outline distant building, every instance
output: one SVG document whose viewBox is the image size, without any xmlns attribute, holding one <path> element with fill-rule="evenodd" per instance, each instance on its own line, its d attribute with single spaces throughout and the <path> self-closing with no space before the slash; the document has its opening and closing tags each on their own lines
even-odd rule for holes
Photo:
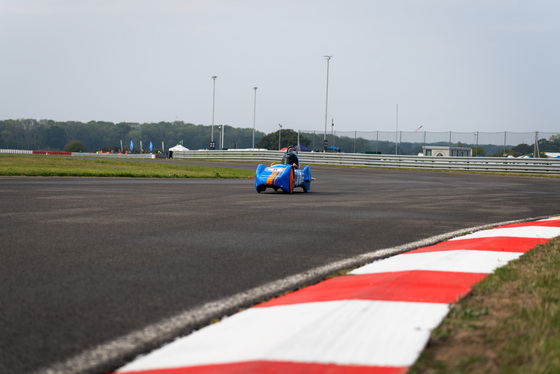
<svg viewBox="0 0 560 374">
<path fill-rule="evenodd" d="M 426 156 L 454 157 L 472 157 L 472 149 L 468 147 L 460 147 L 438 146 L 423 146 L 423 155 Z"/>
</svg>

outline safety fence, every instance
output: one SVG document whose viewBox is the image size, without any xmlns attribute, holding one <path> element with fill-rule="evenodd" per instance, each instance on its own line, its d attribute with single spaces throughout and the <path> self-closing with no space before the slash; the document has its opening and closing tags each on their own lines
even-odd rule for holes
<svg viewBox="0 0 560 374">
<path fill-rule="evenodd" d="M 485 151 L 487 156 L 516 147 L 523 146 L 522 153 L 531 153 L 546 150 L 551 147 L 558 147 L 560 142 L 560 132 L 513 132 L 509 131 L 497 132 L 464 132 L 446 131 L 442 132 L 422 131 L 335 131 L 324 132 L 300 130 L 298 132 L 306 141 L 310 150 L 322 150 L 325 139 L 330 147 L 337 147 L 347 153 L 365 153 L 369 151 L 386 154 L 405 155 L 415 155 L 422 151 L 422 146 L 432 145 L 463 146 L 478 148 Z"/>
<path fill-rule="evenodd" d="M 325 153 L 307 152 L 300 152 L 299 157 L 302 164 L 328 165 L 366 167 L 446 170 L 524 173 L 553 174 L 560 174 L 560 158 L 519 158 L 497 157 L 453 157 L 403 156 L 368 154 Z M 284 152 L 260 150 L 254 151 L 236 150 L 228 151 L 196 151 L 176 152 L 172 155 L 174 159 L 212 160 L 258 162 L 266 163 L 279 162 Z"/>
</svg>

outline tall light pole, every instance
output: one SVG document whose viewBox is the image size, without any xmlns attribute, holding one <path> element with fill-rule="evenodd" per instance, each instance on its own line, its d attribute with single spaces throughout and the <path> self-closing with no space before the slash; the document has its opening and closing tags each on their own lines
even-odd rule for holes
<svg viewBox="0 0 560 374">
<path fill-rule="evenodd" d="M 479 143 L 479 133 L 477 130 L 476 137 L 476 149 L 478 149 Z"/>
<path fill-rule="evenodd" d="M 211 136 L 211 144 L 215 143 L 214 142 L 213 133 L 214 122 L 215 106 L 215 83 L 217 76 L 212 76 L 213 82 L 213 102 L 212 117 Z M 216 146 L 212 147 L 213 148 Z"/>
<path fill-rule="evenodd" d="M 254 109 L 253 128 L 253 134 L 252 147 L 254 150 L 255 146 L 255 132 L 256 114 L 256 106 L 257 88 L 259 87 L 253 87 L 254 91 Z"/>
<path fill-rule="evenodd" d="M 282 125 L 280 124 L 278 124 L 279 128 L 279 147 L 278 147 L 279 149 L 278 150 L 282 149 L 281 148 L 281 131 Z"/>
<path fill-rule="evenodd" d="M 333 153 L 335 149 L 334 147 L 335 145 L 334 128 L 334 119 L 332 119 L 332 139 Z"/>
<path fill-rule="evenodd" d="M 398 104 L 396 104 L 396 132 L 395 137 L 396 135 L 395 146 L 395 155 L 398 155 Z"/>
<path fill-rule="evenodd" d="M 324 56 L 324 57 L 327 61 L 327 66 L 326 85 L 326 97 L 325 116 L 325 126 L 324 139 L 324 143 L 326 143 L 327 139 L 327 122 L 328 102 L 328 91 L 329 71 L 329 65 L 330 59 L 334 56 Z"/>
</svg>

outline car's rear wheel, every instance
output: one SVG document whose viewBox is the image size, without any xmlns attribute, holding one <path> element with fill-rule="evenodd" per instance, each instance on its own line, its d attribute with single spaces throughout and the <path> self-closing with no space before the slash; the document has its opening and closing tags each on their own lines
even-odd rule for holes
<svg viewBox="0 0 560 374">
<path fill-rule="evenodd" d="M 290 178 L 289 193 L 293 193 L 294 185 L 294 167 L 290 168 Z"/>
</svg>

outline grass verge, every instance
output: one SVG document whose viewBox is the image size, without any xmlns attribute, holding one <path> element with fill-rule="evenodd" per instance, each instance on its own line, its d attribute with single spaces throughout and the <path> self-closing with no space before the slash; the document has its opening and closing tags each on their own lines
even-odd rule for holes
<svg viewBox="0 0 560 374">
<path fill-rule="evenodd" d="M 66 157 L 60 157 L 49 155 L 19 155 L 1 154 L 0 159 L 0 176 L 67 176 L 90 177 L 131 177 L 154 178 L 254 178 L 254 171 L 230 168 L 183 165 L 145 161 L 129 161 L 94 159 L 86 159 Z"/>
<path fill-rule="evenodd" d="M 559 237 L 528 252 L 518 259 L 499 269 L 474 287 L 468 296 L 451 306 L 450 312 L 439 327 L 433 330 L 429 343 L 417 362 L 410 370 L 410 373 L 560 373 L 560 237 Z"/>
</svg>

